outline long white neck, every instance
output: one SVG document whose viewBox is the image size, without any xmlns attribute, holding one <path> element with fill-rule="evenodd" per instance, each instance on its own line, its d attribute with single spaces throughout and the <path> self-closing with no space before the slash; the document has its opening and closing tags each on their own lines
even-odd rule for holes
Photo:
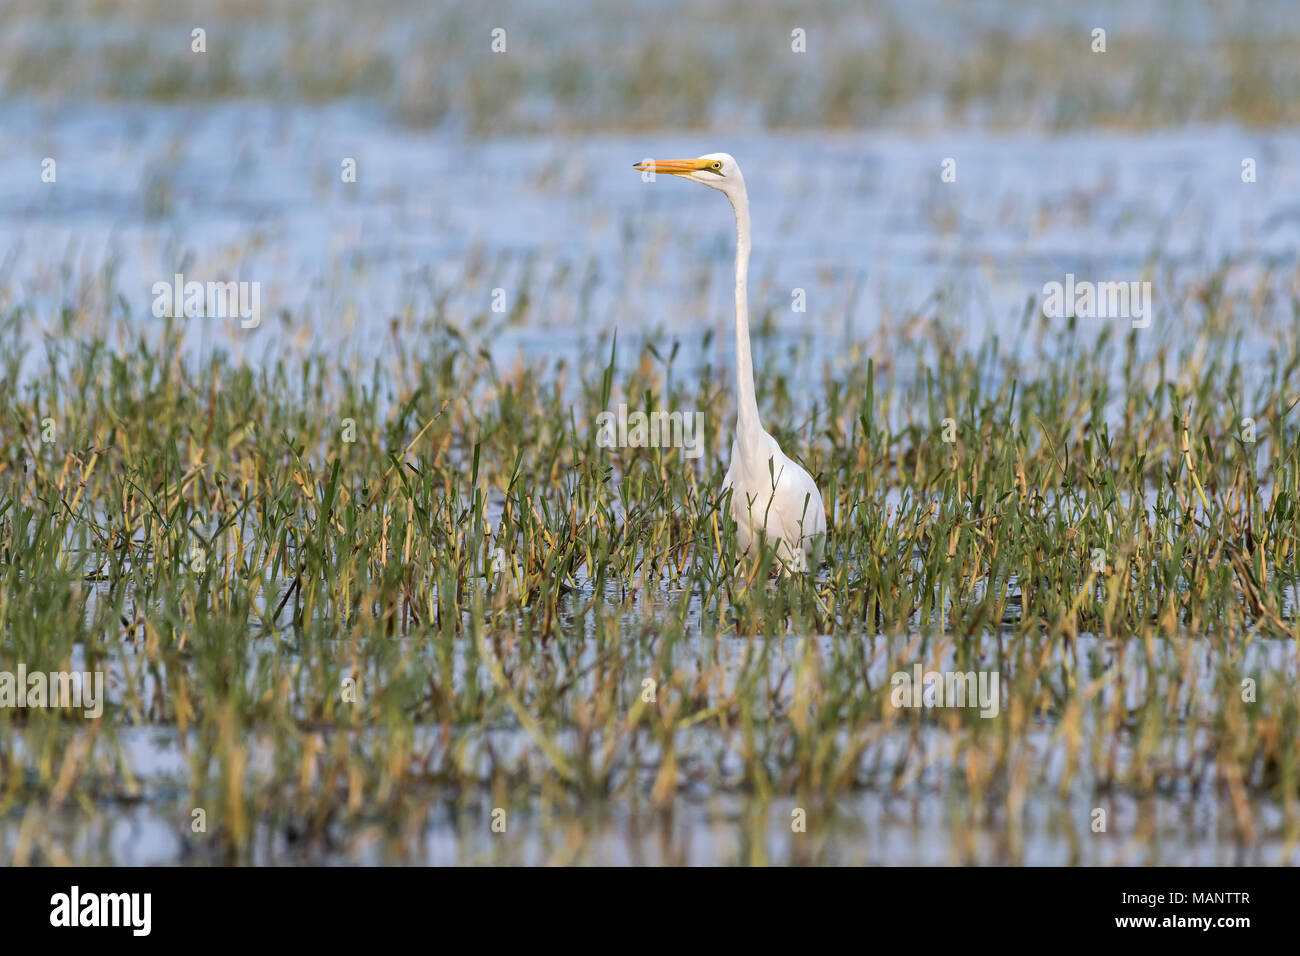
<svg viewBox="0 0 1300 956">
<path fill-rule="evenodd" d="M 749 212 L 747 194 L 742 183 L 740 189 L 734 196 L 729 194 L 736 218 L 738 236 L 735 269 L 735 282 L 736 336 L 735 349 L 737 370 L 738 408 L 737 437 L 743 450 L 758 449 L 762 431 L 756 399 L 750 341 L 747 300 L 747 278 L 751 241 Z"/>
</svg>

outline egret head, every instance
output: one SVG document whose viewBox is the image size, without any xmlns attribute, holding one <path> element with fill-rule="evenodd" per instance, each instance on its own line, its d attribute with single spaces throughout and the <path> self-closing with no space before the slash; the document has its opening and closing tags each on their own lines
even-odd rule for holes
<svg viewBox="0 0 1300 956">
<path fill-rule="evenodd" d="M 733 198 L 744 191 L 744 181 L 737 163 L 729 153 L 721 152 L 703 155 L 695 159 L 661 160 L 646 160 L 635 164 L 635 168 L 643 172 L 680 176 L 719 190 Z"/>
</svg>

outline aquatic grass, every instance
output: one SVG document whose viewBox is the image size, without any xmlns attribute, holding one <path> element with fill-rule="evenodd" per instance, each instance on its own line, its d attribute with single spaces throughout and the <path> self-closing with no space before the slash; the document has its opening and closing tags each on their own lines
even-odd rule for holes
<svg viewBox="0 0 1300 956">
<path fill-rule="evenodd" d="M 1285 0 L 1225 11 L 1215 3 L 1158 2 L 1137 7 L 1112 0 L 1042 22 L 1023 4 L 882 3 L 855 8 L 833 3 L 764 3 L 736 16 L 734 4 L 629 2 L 607 11 L 501 2 L 429 4 L 395 0 L 365 6 L 292 0 L 259 10 L 240 3 L 120 1 L 52 6 L 38 0 L 11 0 L 0 14 L 0 84 L 10 96 L 188 104 L 255 98 L 306 104 L 351 99 L 377 105 L 416 127 L 444 127 L 479 135 L 655 129 L 861 129 L 933 127 L 953 122 L 1002 128 L 1139 128 L 1233 121 L 1252 127 L 1295 125 L 1300 98 L 1299 41 Z M 207 53 L 191 52 L 190 30 L 207 23 Z M 1107 26 L 1107 50 L 1093 53 L 1092 29 Z M 506 29 L 506 52 L 490 52 L 494 28 Z M 805 54 L 792 52 L 794 28 L 805 30 Z"/>
<path fill-rule="evenodd" d="M 189 861 L 357 858 L 381 830 L 381 858 L 424 860 L 429 829 L 460 832 L 468 861 L 542 852 L 490 844 L 490 811 L 503 807 L 539 841 L 549 819 L 570 834 L 542 857 L 566 861 L 602 853 L 612 817 L 686 813 L 701 785 L 755 826 L 794 806 L 808 812 L 810 841 L 789 847 L 790 859 L 836 860 L 835 832 L 861 824 L 838 807 L 940 789 L 952 801 L 952 854 L 986 860 L 967 828 L 991 827 L 999 860 L 1022 858 L 1025 801 L 1037 793 L 1080 835 L 1088 832 L 1087 806 L 1210 791 L 1223 801 L 1233 844 L 1275 861 L 1297 849 L 1296 534 L 1298 485 L 1295 327 L 1279 320 L 1267 353 L 1242 358 L 1241 338 L 1264 320 L 1243 297 L 1225 296 L 1179 337 L 1150 348 L 1141 331 L 1056 327 L 1060 347 L 1027 357 L 992 338 L 968 349 L 937 314 L 908 316 L 885 354 L 825 364 L 810 390 L 760 335 L 760 400 L 778 440 L 817 475 L 829 507 L 827 562 L 812 574 L 774 574 L 774 555 L 739 564 L 721 486 L 732 416 L 726 374 L 677 368 L 691 344 L 625 346 L 603 336 L 573 366 L 539 359 L 498 370 L 470 337 L 446 334 L 413 339 L 363 370 L 313 353 L 250 367 L 218 351 L 183 359 L 186 326 L 172 320 L 120 348 L 84 331 L 90 314 L 65 316 L 70 335 L 24 346 L 11 308 L 0 337 L 6 411 L 0 422 L 0 663 L 106 671 L 110 702 L 98 722 L 59 710 L 0 708 L 0 846 L 12 862 L 58 861 L 66 814 L 109 815 L 116 802 L 158 807 Z M 693 461 L 676 448 L 599 448 L 593 417 L 619 400 L 646 408 L 697 408 L 708 423 L 705 455 Z M 1001 715 L 893 708 L 889 675 L 913 665 L 1002 673 Z M 184 757 L 184 769 L 159 776 L 135 769 L 138 728 L 164 733 Z M 770 842 L 745 828 L 740 860 L 770 860 Z M 21 375 L 20 351 L 35 347 L 52 374 Z M 1028 309 L 1017 334 L 1032 340 L 1045 321 Z M 1245 412 L 1259 424 L 1254 443 L 1242 437 Z M 670 832 L 664 854 L 688 852 Z M 200 807 L 208 829 L 190 829 Z"/>
</svg>

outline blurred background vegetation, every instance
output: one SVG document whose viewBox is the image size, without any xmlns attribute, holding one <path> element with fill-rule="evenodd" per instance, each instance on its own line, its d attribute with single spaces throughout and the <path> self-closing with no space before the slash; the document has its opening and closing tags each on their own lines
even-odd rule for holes
<svg viewBox="0 0 1300 956">
<path fill-rule="evenodd" d="M 1128 128 L 1234 121 L 1254 127 L 1294 124 L 1300 116 L 1300 11 L 1292 0 L 1061 4 L 954 0 L 907 2 L 780 2 L 628 0 L 611 5 L 500 0 L 446 3 L 411 0 L 246 2 L 242 0 L 10 0 L 0 7 L 0 81 L 6 95 L 162 102 L 255 99 L 301 103 L 357 98 L 418 127 L 446 127 L 477 134 L 705 127 L 718 131 L 816 128 L 919 127 L 966 123 L 996 128 L 1070 129 L 1085 126 Z M 207 30 L 207 53 L 197 62 L 190 48 L 190 30 Z M 505 29 L 506 53 L 492 54 L 490 30 Z M 807 53 L 792 53 L 791 31 L 806 30 Z M 1092 53 L 1094 28 L 1107 30 L 1105 54 Z"/>
</svg>

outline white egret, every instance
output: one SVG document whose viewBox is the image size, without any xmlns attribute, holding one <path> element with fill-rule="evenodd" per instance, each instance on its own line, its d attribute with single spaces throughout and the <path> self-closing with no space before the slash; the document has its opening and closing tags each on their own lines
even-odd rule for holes
<svg viewBox="0 0 1300 956">
<path fill-rule="evenodd" d="M 737 542 L 744 553 L 755 552 L 764 537 L 788 570 L 801 571 L 819 562 L 827 525 L 823 499 L 810 473 L 783 453 L 775 439 L 762 428 L 756 401 L 747 307 L 747 275 L 751 243 L 749 205 L 744 179 L 736 160 L 728 153 L 711 153 L 695 159 L 646 161 L 634 165 L 639 171 L 679 176 L 720 191 L 729 199 L 735 214 L 738 238 L 735 265 L 736 354 L 738 417 L 729 468 L 722 489 L 731 489 L 731 509 L 737 525 Z"/>
</svg>

